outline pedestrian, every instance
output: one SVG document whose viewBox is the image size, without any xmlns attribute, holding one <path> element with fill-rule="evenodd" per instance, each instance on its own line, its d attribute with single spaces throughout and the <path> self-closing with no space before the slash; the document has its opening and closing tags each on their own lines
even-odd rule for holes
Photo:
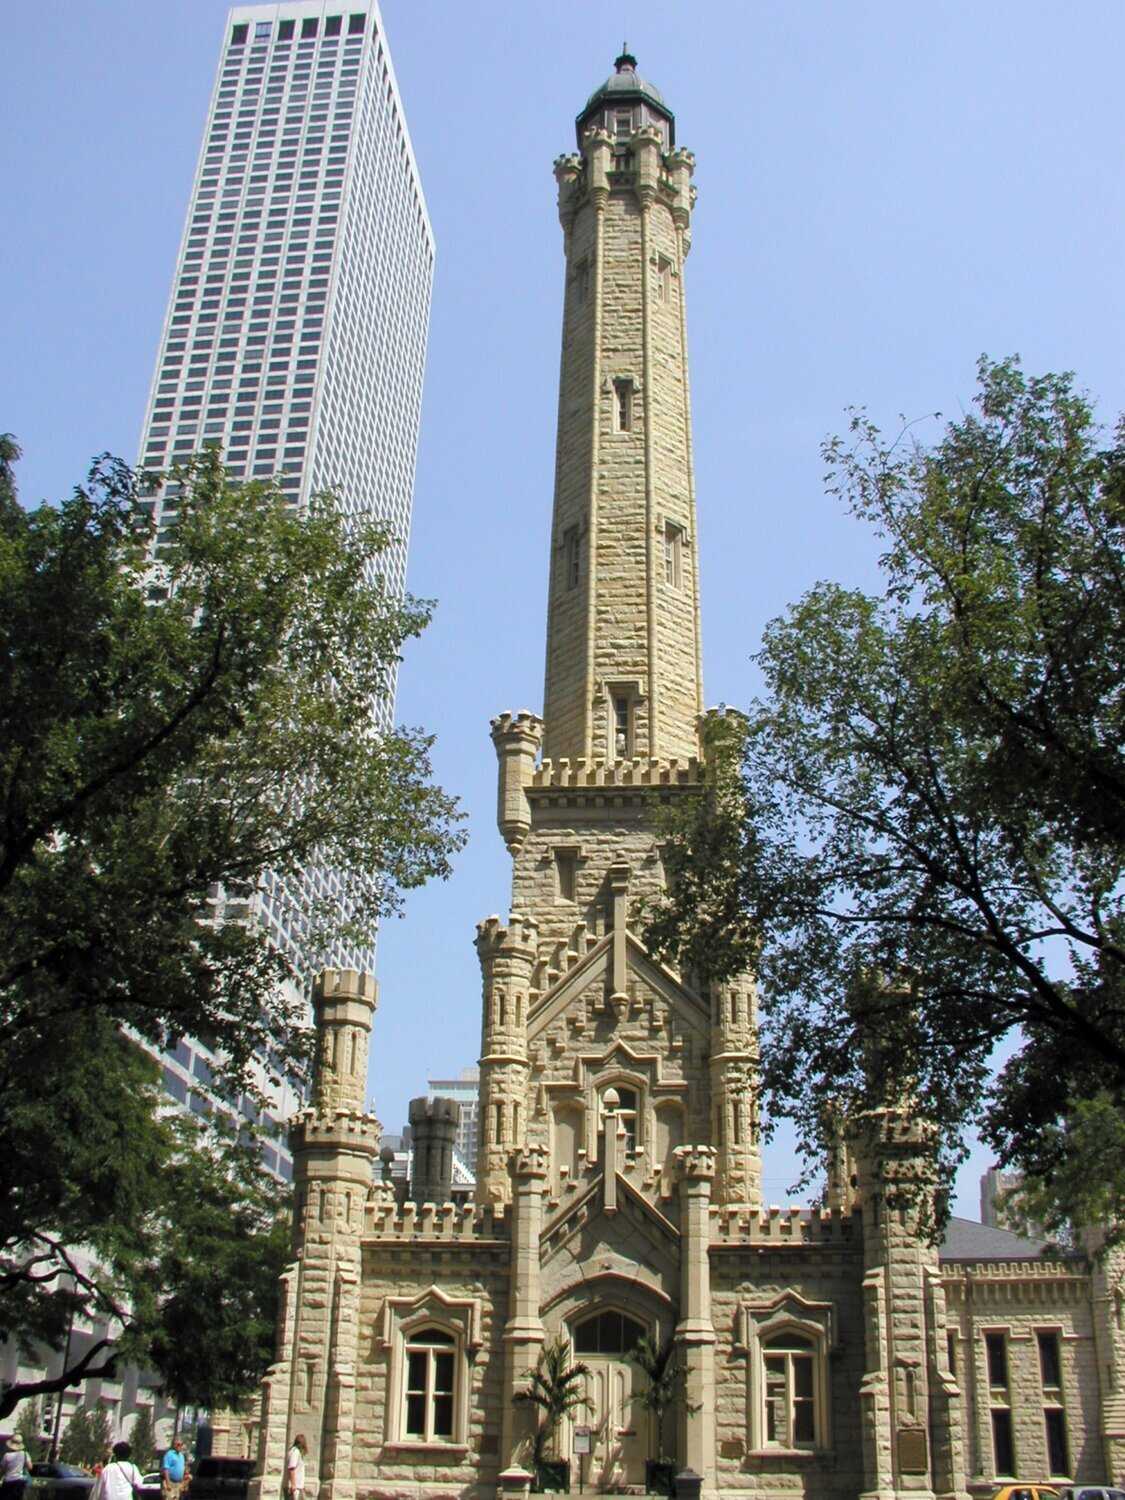
<svg viewBox="0 0 1125 1500">
<path fill-rule="evenodd" d="M 286 1464 L 285 1493 L 289 1500 L 304 1500 L 305 1480 L 305 1457 L 307 1453 L 307 1443 L 303 1434 L 297 1434 L 289 1451 Z"/>
<path fill-rule="evenodd" d="M 165 1452 L 161 1464 L 161 1482 L 162 1500 L 179 1500 L 185 1486 L 186 1462 L 183 1439 L 177 1434 L 173 1439 L 172 1446 Z"/>
<path fill-rule="evenodd" d="M 91 1500 L 134 1500 L 143 1484 L 141 1473 L 131 1461 L 131 1448 L 127 1442 L 121 1441 L 113 1445 L 111 1458 L 96 1481 L 91 1494 Z"/>
<path fill-rule="evenodd" d="M 17 1433 L 8 1440 L 7 1447 L 0 1464 L 0 1500 L 21 1500 L 29 1477 L 27 1455 L 21 1435 Z"/>
</svg>

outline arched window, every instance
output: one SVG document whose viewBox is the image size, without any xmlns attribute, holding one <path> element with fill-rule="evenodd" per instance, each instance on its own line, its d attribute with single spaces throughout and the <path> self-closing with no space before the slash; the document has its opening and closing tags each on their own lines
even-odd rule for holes
<svg viewBox="0 0 1125 1500">
<path fill-rule="evenodd" d="M 762 1343 L 764 1418 L 763 1433 L 765 1446 L 792 1449 L 813 1448 L 818 1443 L 817 1374 L 818 1348 L 812 1339 L 796 1332 L 783 1332 Z"/>
<path fill-rule="evenodd" d="M 632 1351 L 645 1335 L 646 1330 L 639 1322 L 618 1310 L 607 1310 L 590 1317 L 574 1328 L 574 1349 L 576 1354 L 589 1355 L 596 1354 L 626 1356 Z"/>
<path fill-rule="evenodd" d="M 405 1361 L 403 1433 L 407 1440 L 423 1442 L 453 1442 L 455 1434 L 454 1426 L 457 1362 L 457 1341 L 452 1334 L 438 1327 L 428 1326 L 410 1332 L 404 1345 Z"/>
</svg>

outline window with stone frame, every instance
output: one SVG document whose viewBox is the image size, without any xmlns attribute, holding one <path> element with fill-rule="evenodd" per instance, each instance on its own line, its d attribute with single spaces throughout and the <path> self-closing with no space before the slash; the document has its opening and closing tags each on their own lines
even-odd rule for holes
<svg viewBox="0 0 1125 1500">
<path fill-rule="evenodd" d="M 455 1437 L 455 1408 L 457 1369 L 457 1340 L 450 1332 L 435 1326 L 428 1326 L 412 1332 L 404 1348 L 403 1412 L 402 1431 L 405 1440 L 426 1443 L 453 1442 Z"/>
<path fill-rule="evenodd" d="M 683 576 L 683 553 L 684 531 L 683 527 L 671 521 L 666 521 L 664 527 L 663 551 L 664 557 L 664 580 L 667 585 L 678 590 L 682 588 Z"/>
<path fill-rule="evenodd" d="M 1070 1472 L 1066 1414 L 1064 1401 L 1059 1330 L 1038 1330 L 1036 1334 L 1043 1404 L 1044 1433 L 1049 1476 L 1056 1477 L 1068 1476 Z"/>
<path fill-rule="evenodd" d="M 479 1298 L 450 1296 L 435 1286 L 414 1294 L 388 1296 L 378 1324 L 378 1344 L 385 1350 L 388 1362 L 387 1403 L 387 1442 L 390 1447 L 464 1449 L 468 1441 L 471 1362 L 481 1346 L 481 1310 Z"/>
<path fill-rule="evenodd" d="M 761 1303 L 749 1301 L 739 1305 L 735 1352 L 745 1357 L 747 1377 L 746 1405 L 748 1449 L 763 1456 L 784 1452 L 826 1452 L 832 1445 L 829 1352 L 836 1345 L 834 1308 L 832 1303 L 811 1301 L 795 1288 L 789 1288 Z"/>
<path fill-rule="evenodd" d="M 786 1331 L 764 1342 L 762 1348 L 763 1436 L 765 1447 L 790 1450 L 811 1449 L 817 1446 L 817 1348 L 813 1340 L 796 1331 Z"/>
</svg>

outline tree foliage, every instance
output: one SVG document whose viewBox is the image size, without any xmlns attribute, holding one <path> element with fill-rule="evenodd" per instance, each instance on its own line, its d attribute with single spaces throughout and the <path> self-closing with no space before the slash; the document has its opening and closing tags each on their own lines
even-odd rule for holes
<svg viewBox="0 0 1125 1500">
<path fill-rule="evenodd" d="M 42 1069 L 0 1118 L 0 1188 L 13 1210 L 0 1239 L 0 1336 L 11 1339 L 30 1360 L 42 1346 L 63 1349 L 72 1320 L 96 1322 L 101 1330 L 92 1340 L 74 1341 L 68 1369 L 37 1379 L 5 1383 L 0 1391 L 0 1419 L 27 1398 L 76 1386 L 86 1377 L 115 1374 L 122 1359 L 140 1362 L 155 1370 L 165 1393 L 182 1405 L 235 1405 L 254 1389 L 272 1358 L 279 1282 L 289 1243 L 289 1193 L 264 1169 L 259 1140 L 247 1130 L 238 1140 L 219 1112 L 206 1118 L 168 1114 L 153 1061 L 102 1017 L 95 1015 L 72 1037 L 44 1050 Z"/>
<path fill-rule="evenodd" d="M 676 895 L 653 919 L 649 939 L 664 952 L 713 977 L 751 966 L 762 989 L 764 1082 L 774 1110 L 794 1117 L 809 1150 L 819 1149 L 826 1107 L 854 1114 L 887 1086 L 864 1065 L 871 1052 L 895 1065 L 938 1125 L 946 1173 L 955 1165 L 962 1126 L 978 1117 L 1001 1162 L 1055 1181 L 1098 1110 L 1119 1123 L 1125 1085 L 1125 934 L 1122 879 L 1125 837 L 1125 424 L 1106 435 L 1070 375 L 1025 376 L 1017 361 L 981 363 L 975 408 L 928 446 L 905 432 L 891 443 L 859 412 L 847 437 L 826 444 L 830 489 L 884 541 L 881 591 L 872 594 L 821 582 L 768 628 L 757 659 L 766 689 L 749 713 L 741 755 L 676 827 L 668 854 Z M 1072 1181 L 1070 1209 L 1084 1213 L 1107 1206 Z M 1016 1050 L 993 1082 L 989 1060 L 1002 1038 Z"/>
<path fill-rule="evenodd" d="M 273 484 L 228 485 L 216 451 L 175 472 L 180 489 L 176 524 L 151 562 L 152 524 L 137 474 L 105 457 L 67 501 L 27 511 L 14 500 L 9 477 L 0 487 L 0 995 L 0 1082 L 9 1079 L 9 1042 L 97 1009 L 158 1042 L 179 1034 L 206 1035 L 243 1075 L 253 1054 L 299 1060 L 302 1014 L 278 987 L 287 965 L 257 923 L 216 922 L 215 892 L 245 899 L 267 870 L 284 878 L 316 860 L 349 873 L 348 935 L 370 937 L 379 917 L 396 908 L 399 890 L 448 871 L 448 856 L 460 842 L 453 803 L 429 782 L 428 738 L 417 731 L 384 729 L 373 707 L 391 694 L 401 645 L 425 625 L 430 608 L 367 577 L 389 542 L 379 525 L 345 517 L 330 496 L 298 515 Z M 325 900 L 297 914 L 313 950 L 341 932 L 340 902 Z"/>
<path fill-rule="evenodd" d="M 231 1395 L 260 1363 L 270 1307 L 262 1285 L 278 1265 L 283 1194 L 265 1210 L 231 1144 L 182 1140 L 157 1111 L 156 1069 L 126 1037 L 131 1033 L 162 1049 L 184 1034 L 204 1038 L 222 1060 L 212 1091 L 228 1099 L 259 1087 L 252 1060 L 278 1077 L 302 1075 L 310 1042 L 301 994 L 304 982 L 249 914 L 266 873 L 285 878 L 314 863 L 346 871 L 347 894 L 290 913 L 313 960 L 335 938 L 370 939 L 379 918 L 397 908 L 402 890 L 446 872 L 461 838 L 455 804 L 430 782 L 427 736 L 383 723 L 402 645 L 427 623 L 429 605 L 396 595 L 378 573 L 389 538 L 377 524 L 345 517 L 329 495 L 298 515 L 274 484 L 229 485 L 217 452 L 207 452 L 171 474 L 178 513 L 169 534 L 154 538 L 148 478 L 105 456 L 62 504 L 20 507 L 13 475 L 17 444 L 0 437 L 0 1202 L 0 1331 L 29 1352 L 38 1342 L 59 1348 L 74 1315 L 110 1325 L 62 1375 L 0 1391 L 0 1416 L 24 1396 L 62 1390 L 127 1354 L 161 1356 L 170 1389 L 192 1383 L 157 1330 L 163 1316 L 189 1347 L 189 1299 L 199 1296 L 201 1264 L 186 1236 L 221 1260 L 230 1282 L 216 1301 L 223 1327 L 199 1358 L 194 1383 Z M 210 1208 L 186 1185 L 192 1172 L 212 1195 Z"/>
<path fill-rule="evenodd" d="M 23 1441 L 29 1462 L 35 1462 L 43 1459 L 49 1440 L 44 1436 L 41 1404 L 37 1398 L 21 1404 L 15 1425 L 15 1430 Z"/>
<path fill-rule="evenodd" d="M 112 1435 L 108 1412 L 100 1402 L 91 1406 L 80 1404 L 72 1414 L 64 1430 L 58 1455 L 63 1462 L 90 1469 L 96 1464 L 108 1462 L 110 1454 Z"/>
<path fill-rule="evenodd" d="M 143 1474 L 154 1467 L 156 1456 L 156 1436 L 152 1408 L 146 1404 L 138 1408 L 128 1436 L 128 1440 L 132 1450 L 132 1461 Z"/>
</svg>

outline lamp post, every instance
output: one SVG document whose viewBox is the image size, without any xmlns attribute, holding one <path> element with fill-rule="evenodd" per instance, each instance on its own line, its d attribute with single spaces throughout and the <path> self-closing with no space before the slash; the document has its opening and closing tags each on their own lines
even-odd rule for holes
<svg viewBox="0 0 1125 1500">
<path fill-rule="evenodd" d="M 49 1453 L 49 1460 L 53 1462 L 57 1461 L 62 1413 L 64 1390 L 60 1389 L 57 1394 Z M 60 1375 L 64 1374 L 68 1368 L 72 1337 L 74 1326 L 74 1306 L 72 1301 L 68 1322 L 66 1339 Z M 76 1290 L 76 1279 L 72 1274 L 72 1295 Z"/>
</svg>

